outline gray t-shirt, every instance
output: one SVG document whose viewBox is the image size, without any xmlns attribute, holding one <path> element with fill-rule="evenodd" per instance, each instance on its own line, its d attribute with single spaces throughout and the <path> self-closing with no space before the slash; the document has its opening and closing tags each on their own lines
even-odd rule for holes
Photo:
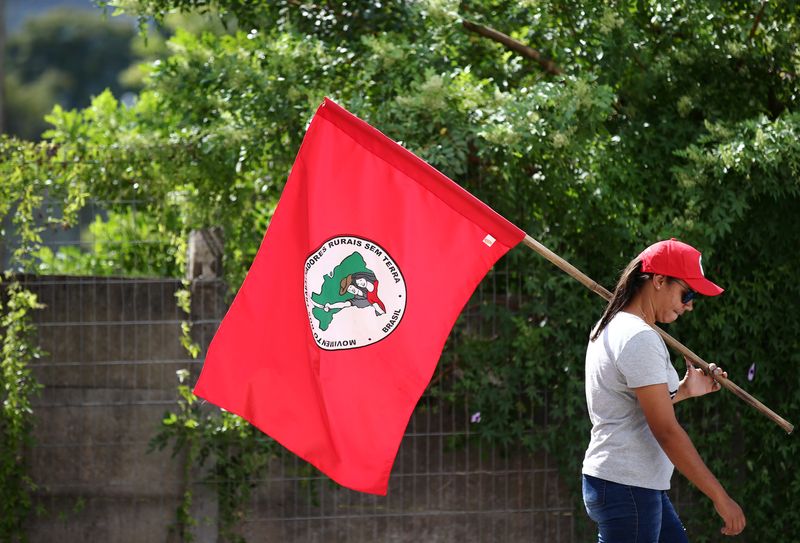
<svg viewBox="0 0 800 543">
<path fill-rule="evenodd" d="M 670 480 L 674 467 L 652 434 L 638 401 L 634 388 L 666 382 L 670 394 L 674 397 L 679 385 L 679 377 L 670 360 L 667 348 L 660 336 L 644 320 L 630 313 L 619 312 L 608 324 L 596 341 L 590 341 L 586 353 L 586 377 L 585 388 L 588 410 L 592 424 L 591 439 L 585 455 L 582 473 L 622 484 L 658 490 L 670 489 Z"/>
</svg>

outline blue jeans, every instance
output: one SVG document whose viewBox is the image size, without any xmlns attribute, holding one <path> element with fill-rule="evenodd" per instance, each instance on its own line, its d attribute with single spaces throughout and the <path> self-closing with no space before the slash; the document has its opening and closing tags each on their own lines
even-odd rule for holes
<svg viewBox="0 0 800 543">
<path fill-rule="evenodd" d="M 648 489 L 616 483 L 583 474 L 583 499 L 589 517 L 598 524 L 599 532 L 598 543 L 688 543 L 687 535 L 665 491 Z"/>
</svg>

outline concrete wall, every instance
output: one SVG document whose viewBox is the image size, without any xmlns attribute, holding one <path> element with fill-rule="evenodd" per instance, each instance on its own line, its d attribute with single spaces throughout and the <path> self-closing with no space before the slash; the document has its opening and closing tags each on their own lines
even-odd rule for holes
<svg viewBox="0 0 800 543">
<path fill-rule="evenodd" d="M 147 453 L 149 442 L 156 432 L 163 413 L 172 406 L 175 396 L 175 371 L 192 364 L 180 343 L 180 316 L 173 297 L 179 282 L 168 280 L 129 280 L 56 277 L 43 277 L 28 283 L 47 307 L 37 314 L 41 347 L 48 353 L 35 367 L 36 375 L 45 388 L 36 403 L 36 447 L 30 452 L 34 478 L 39 487 L 40 502 L 48 512 L 30 523 L 30 541 L 115 541 L 120 542 L 165 541 L 183 486 L 178 462 L 167 452 Z"/>
<path fill-rule="evenodd" d="M 47 307 L 37 314 L 41 345 L 49 354 L 34 366 L 36 375 L 46 388 L 36 402 L 36 446 L 30 453 L 34 479 L 41 486 L 36 498 L 47 512 L 31 520 L 28 532 L 31 542 L 154 542 L 178 540 L 169 530 L 184 487 L 180 459 L 171 458 L 169 451 L 148 453 L 148 442 L 156 434 L 162 414 L 174 404 L 177 369 L 190 367 L 196 376 L 201 362 L 189 360 L 179 341 L 181 316 L 173 298 L 180 282 L 171 280 L 53 277 L 31 277 L 25 281 Z M 570 498 L 559 479 L 554 461 L 546 456 L 496 449 L 475 443 L 467 447 L 458 444 L 475 429 L 468 413 L 455 412 L 425 396 L 413 417 L 397 457 L 387 498 L 364 495 L 335 486 L 293 455 L 283 452 L 271 464 L 268 476 L 256 484 L 248 515 L 239 528 L 248 541 L 312 542 L 513 541 L 572 542 L 575 522 Z M 204 345 L 209 341 L 225 309 L 222 284 L 214 279 L 194 283 L 194 338 Z M 194 482 L 195 511 L 201 522 L 195 530 L 196 541 L 218 541 L 214 487 Z"/>
</svg>

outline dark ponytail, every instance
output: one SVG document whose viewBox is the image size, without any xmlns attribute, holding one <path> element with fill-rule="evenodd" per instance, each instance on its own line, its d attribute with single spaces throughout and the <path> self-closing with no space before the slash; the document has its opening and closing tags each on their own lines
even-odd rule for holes
<svg viewBox="0 0 800 543">
<path fill-rule="evenodd" d="M 594 333 L 591 337 L 591 341 L 595 341 L 613 318 L 618 313 L 629 303 L 645 282 L 652 275 L 641 273 L 641 258 L 637 257 L 629 263 L 622 273 L 611 298 Z"/>
</svg>

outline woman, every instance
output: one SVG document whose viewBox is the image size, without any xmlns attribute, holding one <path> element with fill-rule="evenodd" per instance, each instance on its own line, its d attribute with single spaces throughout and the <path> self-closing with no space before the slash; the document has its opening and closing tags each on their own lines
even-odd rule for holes
<svg viewBox="0 0 800 543">
<path fill-rule="evenodd" d="M 686 244 L 673 239 L 656 243 L 646 249 L 627 266 L 601 319 L 591 334 L 586 356 L 586 396 L 592 426 L 591 438 L 583 463 L 583 495 L 588 514 L 599 526 L 599 542 L 688 542 L 686 533 L 667 495 L 674 466 L 711 499 L 724 522 L 722 534 L 735 535 L 745 529 L 744 513 L 705 465 L 686 433 L 676 420 L 673 403 L 719 390 L 719 383 L 687 362 L 687 374 L 681 382 L 671 363 L 666 346 L 652 326 L 657 322 L 670 323 L 692 308 L 697 295 L 716 296 L 724 290 L 704 277 L 700 252 Z M 728 376 L 712 363 L 709 368 L 714 375 Z"/>
</svg>

